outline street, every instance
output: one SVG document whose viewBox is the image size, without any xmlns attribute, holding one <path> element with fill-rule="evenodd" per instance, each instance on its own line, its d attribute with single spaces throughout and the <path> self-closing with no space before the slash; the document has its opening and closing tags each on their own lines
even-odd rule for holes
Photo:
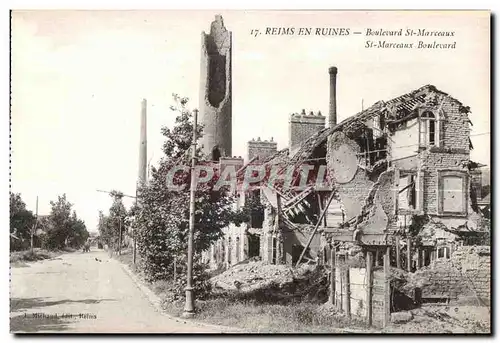
<svg viewBox="0 0 500 343">
<path fill-rule="evenodd" d="M 36 332 L 67 333 L 79 332 L 104 333 L 221 333 L 220 329 L 174 319 L 158 312 L 122 267 L 119 262 L 109 257 L 106 252 L 93 250 L 89 253 L 76 252 L 63 254 L 53 259 L 30 263 L 22 267 L 11 267 L 10 308 L 10 328 L 12 333 L 23 332 L 32 333 Z"/>
</svg>

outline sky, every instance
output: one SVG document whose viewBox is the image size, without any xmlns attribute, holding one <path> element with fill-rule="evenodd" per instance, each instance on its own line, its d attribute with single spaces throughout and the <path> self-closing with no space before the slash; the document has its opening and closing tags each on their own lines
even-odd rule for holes
<svg viewBox="0 0 500 343">
<path fill-rule="evenodd" d="M 253 138 L 275 139 L 279 150 L 288 146 L 288 116 L 301 110 L 328 113 L 329 95 L 329 66 L 338 66 L 337 91 L 337 109 L 339 121 L 380 100 L 388 100 L 428 84 L 433 84 L 471 108 L 473 150 L 470 159 L 490 165 L 490 59 L 489 14 L 484 12 L 430 12 L 234 11 L 46 11 L 16 11 L 12 12 L 11 89 L 11 182 L 12 192 L 20 192 L 29 209 L 34 211 L 37 195 L 39 199 L 39 214 L 50 213 L 50 201 L 65 193 L 90 231 L 96 231 L 99 210 L 108 211 L 112 198 L 98 190 L 118 190 L 134 196 L 138 170 L 139 136 L 141 99 L 148 100 L 148 161 L 154 166 L 161 156 L 162 137 L 160 132 L 161 126 L 173 126 L 175 115 L 170 109 L 173 92 L 190 98 L 189 107 L 198 108 L 199 98 L 201 31 L 208 32 L 215 15 L 220 13 L 233 38 L 233 155 L 246 157 L 246 143 Z M 345 27 L 365 33 L 367 28 L 393 30 L 406 28 L 455 31 L 453 38 L 425 38 L 426 42 L 458 42 L 454 50 L 367 49 L 364 42 L 373 39 L 364 35 L 324 36 L 250 35 L 253 28 L 265 33 L 266 27 L 324 28 Z M 406 41 L 410 38 L 400 37 L 385 40 Z M 125 198 L 125 204 L 129 207 L 133 199 Z"/>
</svg>

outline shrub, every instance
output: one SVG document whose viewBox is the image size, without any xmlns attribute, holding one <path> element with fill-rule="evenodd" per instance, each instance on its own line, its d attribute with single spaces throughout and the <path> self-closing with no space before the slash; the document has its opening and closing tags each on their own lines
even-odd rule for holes
<svg viewBox="0 0 500 343">
<path fill-rule="evenodd" d="M 193 264 L 193 282 L 194 294 L 197 300 L 203 300 L 208 298 L 212 290 L 212 286 L 210 280 L 210 275 L 207 269 L 207 265 L 201 262 L 196 258 Z M 163 284 L 163 289 L 168 291 L 167 298 L 171 301 L 177 301 L 185 298 L 185 290 L 187 283 L 187 267 L 185 263 L 178 267 L 177 265 L 176 278 L 175 282 L 172 277 L 169 283 Z"/>
</svg>

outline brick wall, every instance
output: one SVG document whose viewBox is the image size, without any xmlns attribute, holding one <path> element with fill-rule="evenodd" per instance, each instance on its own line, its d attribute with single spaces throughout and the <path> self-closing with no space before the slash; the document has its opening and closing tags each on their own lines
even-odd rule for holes
<svg viewBox="0 0 500 343">
<path fill-rule="evenodd" d="M 251 160 L 253 157 L 258 156 L 260 160 L 265 158 L 276 153 L 277 151 L 277 143 L 273 141 L 273 138 L 269 141 L 265 140 L 261 142 L 260 137 L 256 140 L 252 139 L 252 140 L 248 142 L 248 160 Z"/>
<path fill-rule="evenodd" d="M 458 153 L 436 152 L 425 151 L 421 153 L 419 157 L 424 177 L 424 212 L 431 214 L 437 214 L 438 204 L 438 171 L 446 169 L 460 170 L 468 173 L 468 169 L 462 165 L 462 162 L 469 160 L 469 153 Z M 468 186 L 466 190 L 467 200 L 469 195 Z M 467 209 L 469 213 L 472 209 Z M 469 205 L 470 207 L 470 201 L 468 201 Z"/>
<path fill-rule="evenodd" d="M 291 114 L 289 121 L 289 147 L 291 151 L 297 148 L 300 144 L 302 142 L 313 135 L 317 132 L 325 128 L 325 122 L 326 118 L 319 111 L 317 115 L 310 111 L 310 114 L 306 114 L 304 109 L 301 114 Z"/>
<path fill-rule="evenodd" d="M 470 301 L 477 304 L 478 296 L 483 304 L 488 304 L 491 297 L 490 292 L 490 283 L 491 275 L 490 271 L 491 257 L 489 247 L 479 246 L 467 246 L 463 247 L 458 247 L 449 260 L 442 258 L 435 261 L 428 266 L 414 273 L 413 277 L 421 280 L 422 288 L 422 298 L 444 298 L 449 299 L 453 303 L 457 303 Z"/>
<path fill-rule="evenodd" d="M 460 113 L 460 105 L 447 98 L 442 105 L 442 109 L 444 113 L 444 122 L 442 126 L 443 130 L 442 136 L 443 142 L 442 146 L 445 148 L 464 149 L 469 153 L 469 143 L 470 127 L 468 121 L 468 115 L 465 113 Z"/>
<path fill-rule="evenodd" d="M 491 275 L 491 251 L 489 246 L 466 246 L 458 248 L 453 255 L 453 257 L 459 260 L 462 270 L 462 272 L 466 274 L 477 295 L 483 299 L 489 300 L 491 297 L 490 291 L 491 291 L 490 285 Z"/>
</svg>

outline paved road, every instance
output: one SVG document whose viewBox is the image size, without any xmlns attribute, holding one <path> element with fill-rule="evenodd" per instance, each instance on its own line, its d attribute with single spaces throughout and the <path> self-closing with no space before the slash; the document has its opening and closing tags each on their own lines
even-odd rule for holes
<svg viewBox="0 0 500 343">
<path fill-rule="evenodd" d="M 46 260 L 28 264 L 26 267 L 11 267 L 11 332 L 56 332 L 129 333 L 211 333 L 222 332 L 216 328 L 173 319 L 158 312 L 131 278 L 122 268 L 119 262 L 110 258 L 104 251 L 92 251 L 84 254 L 80 252 L 65 254 L 51 260 Z M 67 313 L 72 317 L 62 317 Z M 97 257 L 103 262 L 96 261 Z"/>
</svg>

